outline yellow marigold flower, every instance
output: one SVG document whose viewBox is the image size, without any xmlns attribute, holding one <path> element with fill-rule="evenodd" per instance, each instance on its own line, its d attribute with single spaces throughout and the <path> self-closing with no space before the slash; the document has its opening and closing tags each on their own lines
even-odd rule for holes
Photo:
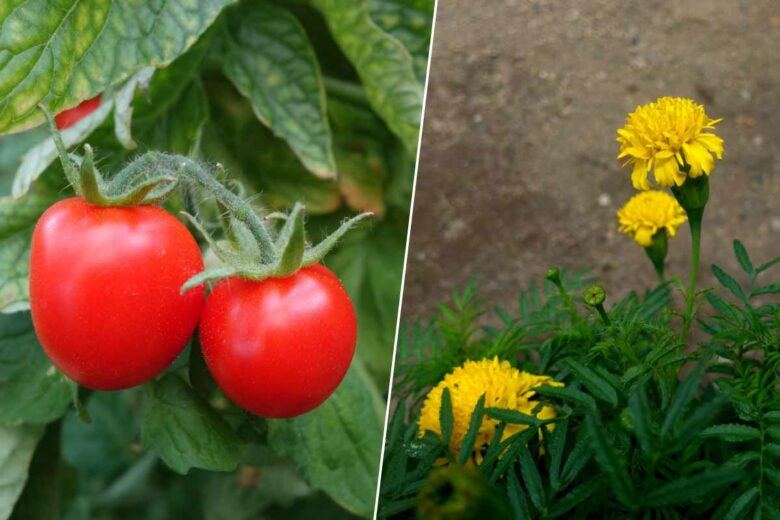
<svg viewBox="0 0 780 520">
<path fill-rule="evenodd" d="M 662 97 L 653 102 L 636 108 L 628 117 L 625 127 L 618 130 L 617 141 L 621 144 L 618 159 L 627 158 L 623 166 L 632 165 L 632 183 L 636 189 L 645 190 L 652 189 L 647 177 L 652 169 L 657 185 L 664 187 L 681 186 L 687 177 L 698 177 L 712 172 L 714 161 L 712 154 L 721 160 L 723 151 L 723 139 L 709 131 L 722 119 L 712 119 L 707 116 L 702 105 L 698 105 L 691 99 L 668 97 Z"/>
<path fill-rule="evenodd" d="M 443 389 L 448 388 L 450 393 L 454 422 L 450 445 L 452 453 L 458 453 L 469 426 L 471 416 L 480 397 L 485 394 L 485 406 L 519 411 L 530 415 L 539 402 L 532 399 L 535 394 L 533 389 L 541 385 L 556 386 L 565 386 L 550 377 L 535 375 L 513 368 L 508 361 L 500 361 L 496 358 L 476 361 L 468 361 L 445 376 L 443 380 L 427 394 L 418 423 L 420 438 L 428 431 L 441 435 L 440 424 L 440 412 Z M 478 461 L 481 457 L 481 450 L 491 441 L 499 422 L 485 415 L 473 448 Z M 502 439 L 526 429 L 526 425 L 507 424 L 503 433 Z M 541 419 L 550 419 L 556 416 L 554 409 L 543 405 L 535 416 Z"/>
<path fill-rule="evenodd" d="M 667 231 L 670 237 L 674 237 L 678 229 L 687 219 L 683 209 L 674 197 L 664 191 L 652 190 L 642 192 L 634 196 L 618 211 L 617 215 L 619 222 L 619 231 L 630 236 L 642 247 L 647 247 L 651 245 L 652 239 L 656 232 L 663 229 Z"/>
</svg>

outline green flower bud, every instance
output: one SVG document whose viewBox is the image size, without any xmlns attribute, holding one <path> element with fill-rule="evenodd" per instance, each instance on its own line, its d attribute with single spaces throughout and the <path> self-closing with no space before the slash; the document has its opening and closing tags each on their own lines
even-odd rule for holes
<svg viewBox="0 0 780 520">
<path fill-rule="evenodd" d="M 479 471 L 454 464 L 434 470 L 419 493 L 417 499 L 417 517 L 422 520 L 461 520 L 484 519 L 509 520 L 513 518 L 511 508 L 505 495 L 492 486 Z"/>
<path fill-rule="evenodd" d="M 598 285 L 594 285 L 587 288 L 583 293 L 583 299 L 585 303 L 591 306 L 597 306 L 602 305 L 606 297 L 606 293 L 605 289 Z"/>
<path fill-rule="evenodd" d="M 548 269 L 545 275 L 546 279 L 552 282 L 558 287 L 561 283 L 560 275 L 560 271 L 557 267 L 553 267 Z"/>
</svg>

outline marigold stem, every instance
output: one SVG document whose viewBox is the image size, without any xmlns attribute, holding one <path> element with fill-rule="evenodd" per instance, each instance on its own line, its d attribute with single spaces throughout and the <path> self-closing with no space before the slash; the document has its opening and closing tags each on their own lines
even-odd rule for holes
<svg viewBox="0 0 780 520">
<path fill-rule="evenodd" d="M 702 221 L 703 215 L 703 208 L 699 209 L 689 210 L 688 215 L 691 234 L 691 243 L 692 245 L 690 277 L 688 290 L 686 294 L 686 308 L 683 326 L 680 337 L 681 343 L 685 343 L 687 335 L 690 329 L 693 319 L 693 312 L 696 293 L 696 285 L 699 265 Z"/>
</svg>

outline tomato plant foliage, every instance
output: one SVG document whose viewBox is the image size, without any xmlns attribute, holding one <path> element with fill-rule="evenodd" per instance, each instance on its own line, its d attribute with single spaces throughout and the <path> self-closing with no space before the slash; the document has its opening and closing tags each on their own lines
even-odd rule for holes
<svg viewBox="0 0 780 520">
<path fill-rule="evenodd" d="M 286 517 L 316 513 L 327 517 L 368 516 L 372 513 L 387 387 L 431 29 L 433 1 L 366 0 L 293 2 L 213 0 L 100 0 L 11 0 L 0 5 L 0 459 L 0 517 L 48 518 L 53 516 L 122 518 L 130 516 L 206 517 L 215 512 L 227 517 Z M 57 201 L 73 196 L 38 104 L 58 114 L 99 96 L 79 120 L 61 124 L 63 141 L 78 161 L 83 157 L 83 144 L 90 143 L 102 171 L 115 171 L 147 150 L 174 153 L 225 166 L 224 183 L 264 212 L 287 211 L 298 201 L 306 205 L 308 235 L 313 242 L 333 231 L 342 220 L 364 210 L 375 213 L 374 221 L 351 234 L 324 262 L 342 281 L 355 307 L 359 334 L 354 362 L 336 393 L 315 411 L 288 420 L 265 420 L 243 412 L 217 389 L 195 339 L 164 373 L 146 385 L 114 393 L 85 391 L 60 374 L 43 352 L 31 324 L 28 281 L 32 230 L 40 216 Z M 196 205 L 210 232 L 223 211 L 207 196 L 183 192 L 164 203 L 173 214 Z M 124 342 L 143 346 L 143 333 Z M 202 242 L 207 268 L 211 253 Z"/>
</svg>

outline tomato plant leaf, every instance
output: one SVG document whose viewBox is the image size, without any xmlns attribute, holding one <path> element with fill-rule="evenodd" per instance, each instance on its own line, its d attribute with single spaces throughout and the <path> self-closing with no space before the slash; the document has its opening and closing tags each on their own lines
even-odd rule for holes
<svg viewBox="0 0 780 520">
<path fill-rule="evenodd" d="M 358 321 L 358 354 L 371 372 L 383 385 L 388 379 L 396 325 L 403 261 L 406 227 L 389 221 L 385 221 L 372 228 L 352 231 L 341 246 L 324 260 L 326 265 L 337 273 L 344 285 L 355 307 Z"/>
<path fill-rule="evenodd" d="M 141 440 L 144 446 L 157 452 L 162 460 L 176 472 L 186 474 L 192 467 L 216 471 L 230 471 L 236 467 L 242 454 L 242 446 L 239 438 L 216 411 L 179 377 L 169 374 L 160 380 L 149 383 L 149 402 L 141 421 Z"/>
<path fill-rule="evenodd" d="M 32 230 L 38 218 L 52 202 L 51 197 L 42 194 L 30 193 L 19 199 L 15 199 L 9 196 L 0 197 L 0 311 L 7 312 L 29 307 L 28 275 L 29 271 L 29 250 Z"/>
<path fill-rule="evenodd" d="M 54 113 L 71 107 L 102 92 L 110 86 L 127 79 L 142 68 L 164 66 L 186 50 L 213 22 L 222 9 L 235 0 L 171 0 L 161 3 L 149 0 L 87 2 L 79 0 L 13 0 L 0 6 L 0 48 L 4 49 L 5 55 L 0 64 L 0 133 L 22 130 L 43 122 L 43 117 L 36 105 L 42 102 Z"/>
<path fill-rule="evenodd" d="M 349 206 L 356 211 L 373 213 L 381 219 L 385 213 L 385 207 L 383 196 L 385 178 L 383 161 L 379 143 L 370 139 L 355 139 L 342 140 L 336 148 L 336 157 L 339 174 L 339 188 Z"/>
<path fill-rule="evenodd" d="M 64 418 L 62 428 L 62 447 L 64 459 L 82 474 L 94 480 L 110 478 L 132 462 L 137 456 L 131 448 L 138 436 L 138 420 L 130 405 L 129 400 L 137 395 L 131 392 L 95 392 L 89 398 L 86 408 L 92 420 L 88 425 L 82 421 L 75 411 L 69 411 Z"/>
<path fill-rule="evenodd" d="M 247 181 L 248 188 L 263 193 L 263 201 L 270 209 L 281 210 L 292 207 L 296 201 L 304 203 L 308 215 L 334 212 L 343 204 L 336 180 L 315 177 L 304 167 L 285 141 L 274 136 L 271 131 L 256 122 L 248 103 L 229 98 L 223 91 L 213 94 L 210 88 L 209 96 L 217 120 L 205 126 L 204 155 L 224 163 L 231 175 Z M 230 117 L 218 117 L 228 111 L 235 114 Z"/>
<path fill-rule="evenodd" d="M 35 335 L 29 313 L 0 314 L 0 404 L 0 425 L 14 425 L 22 423 L 44 424 L 62 416 L 71 402 L 69 383 L 51 363 L 44 353 Z"/>
<path fill-rule="evenodd" d="M 133 100 L 135 96 L 136 90 L 146 91 L 155 71 L 155 67 L 147 67 L 142 69 L 123 85 L 117 92 L 115 97 L 114 120 L 114 129 L 117 140 L 127 149 L 134 149 L 138 146 L 132 137 L 131 126 L 132 126 Z"/>
<path fill-rule="evenodd" d="M 10 517 L 14 506 L 20 495 L 27 480 L 29 467 L 36 446 L 43 432 L 43 428 L 25 425 L 14 427 L 0 426 L 0 483 L 0 519 L 5 520 Z"/>
<path fill-rule="evenodd" d="M 117 93 L 113 130 L 105 124 L 90 137 L 90 142 L 100 151 L 110 150 L 114 152 L 100 161 L 103 170 L 118 170 L 133 157 L 129 144 L 136 144 L 145 150 L 156 150 L 190 156 L 199 150 L 203 129 L 209 115 L 208 101 L 199 78 L 201 63 L 209 47 L 210 36 L 206 35 L 195 45 L 169 65 L 154 72 L 153 76 L 147 78 L 150 68 L 144 69 L 133 77 L 128 83 L 133 83 L 131 93 L 123 92 L 126 88 Z M 130 105 L 126 108 L 121 106 L 129 100 L 122 98 L 126 94 L 133 94 Z M 117 140 L 123 147 L 116 147 Z"/>
<path fill-rule="evenodd" d="M 369 0 L 312 0 L 313 5 L 322 13 L 337 43 L 356 69 L 362 81 L 370 104 L 412 153 L 416 152 L 422 109 L 423 85 L 416 76 L 411 55 L 397 39 L 383 30 L 371 19 Z"/>
<path fill-rule="evenodd" d="M 385 31 L 400 41 L 411 55 L 413 60 L 415 73 L 420 82 L 424 83 L 426 75 L 433 17 L 435 4 L 435 0 L 370 0 L 369 5 L 371 18 Z"/>
<path fill-rule="evenodd" d="M 331 133 L 326 114 L 326 101 L 324 88 L 316 56 L 303 28 L 294 16 L 284 9 L 264 2 L 242 4 L 228 13 L 226 29 L 222 34 L 225 52 L 222 59 L 223 70 L 241 93 L 250 99 L 256 116 L 277 135 L 286 140 L 304 165 L 317 176 L 325 178 L 336 178 L 336 168 L 332 148 Z"/>
<path fill-rule="evenodd" d="M 41 520 L 58 519 L 63 506 L 63 496 L 65 465 L 60 455 L 61 435 L 61 424 L 55 421 L 46 426 L 37 444 L 29 466 L 27 479 L 22 492 L 14 505 L 12 520 L 24 519 Z"/>
<path fill-rule="evenodd" d="M 358 362 L 354 362 L 340 386 L 324 404 L 310 412 L 292 419 L 268 421 L 270 446 L 278 453 L 295 461 L 311 486 L 324 491 L 339 504 L 356 514 L 368 517 L 373 512 L 381 444 L 382 425 L 384 420 L 384 407 L 375 386 Z"/>
</svg>

